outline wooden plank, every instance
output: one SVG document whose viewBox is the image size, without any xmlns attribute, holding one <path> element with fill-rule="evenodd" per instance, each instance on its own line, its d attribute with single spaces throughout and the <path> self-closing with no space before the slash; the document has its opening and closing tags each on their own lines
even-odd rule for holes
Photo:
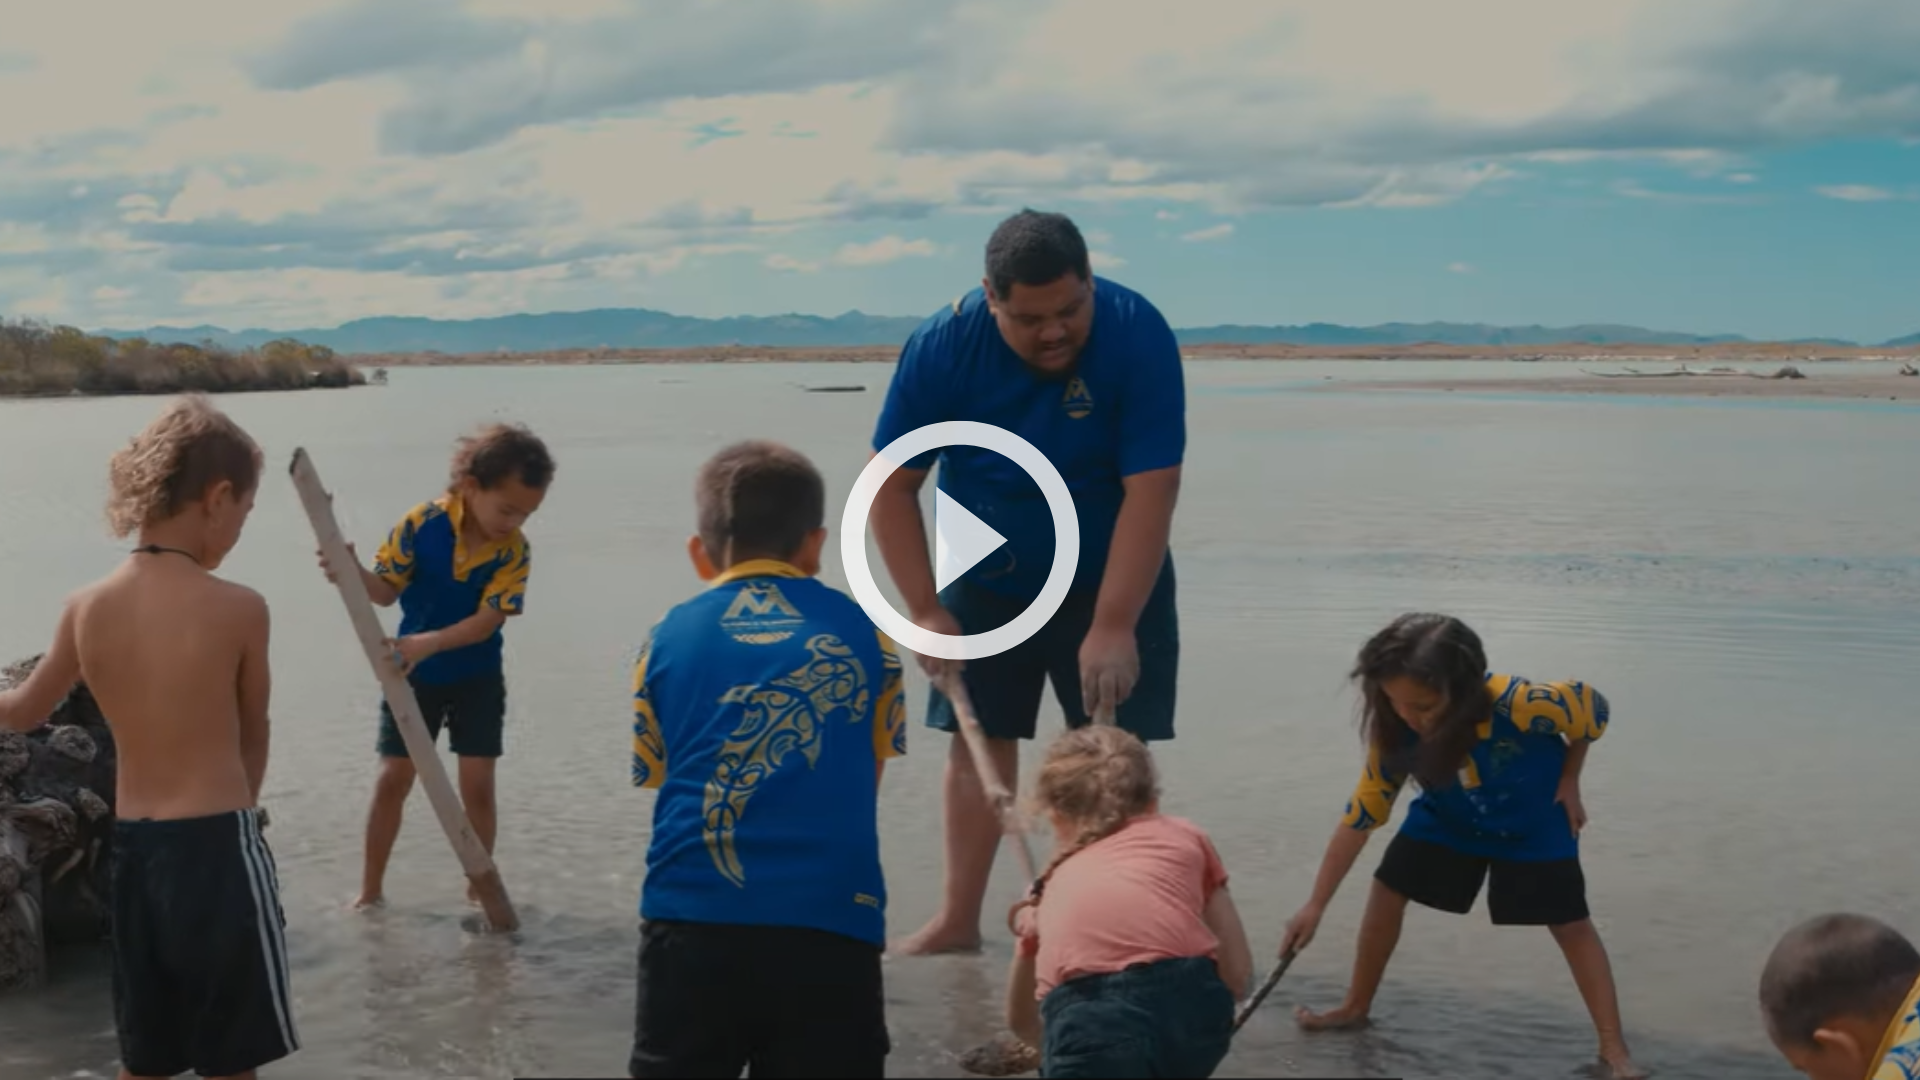
<svg viewBox="0 0 1920 1080">
<path fill-rule="evenodd" d="M 1027 881 L 1031 884 L 1038 876 L 1037 865 L 1033 855 L 1023 819 L 1019 813 L 1015 797 L 999 774 L 988 747 L 987 738 L 979 723 L 962 678 L 955 673 L 941 680 L 941 689 L 952 705 L 987 798 L 1000 817 L 1004 830 L 1016 839 L 1018 852 Z"/>
<path fill-rule="evenodd" d="M 467 818 L 424 723 L 417 700 L 391 649 L 360 574 L 344 569 L 357 566 L 333 514 L 330 498 L 304 448 L 294 452 L 289 472 L 329 565 L 343 570 L 335 575 L 338 589 L 365 654 L 384 693 L 424 791 L 480 901 L 490 929 L 507 933 L 518 929 L 519 921 L 494 863 Z"/>
</svg>

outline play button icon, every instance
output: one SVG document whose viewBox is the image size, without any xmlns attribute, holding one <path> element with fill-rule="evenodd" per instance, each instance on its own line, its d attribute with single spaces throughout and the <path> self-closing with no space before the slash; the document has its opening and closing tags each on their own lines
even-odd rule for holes
<svg viewBox="0 0 1920 1080">
<path fill-rule="evenodd" d="M 965 661 L 1002 654 L 1037 633 L 1058 611 L 1074 581 L 1080 546 L 1078 513 L 1063 478 L 1045 455 L 1015 432 L 977 421 L 943 421 L 909 431 L 873 455 L 848 494 L 841 522 L 841 550 L 847 581 L 856 601 L 876 626 L 900 644 L 924 656 Z M 923 453 L 954 445 L 981 447 L 1007 458 L 1033 478 L 1048 506 L 1054 527 L 1055 549 L 1051 569 L 1036 599 L 1015 618 L 994 630 L 972 635 L 949 635 L 928 630 L 903 617 L 882 594 L 870 570 L 866 542 L 867 518 L 881 486 L 893 472 Z M 936 489 L 934 571 L 937 588 L 943 589 L 1008 541 L 943 490 Z"/>
<path fill-rule="evenodd" d="M 952 582 L 1006 542 L 1002 536 L 943 490 L 936 489 L 935 522 L 935 589 L 943 590 Z"/>
</svg>

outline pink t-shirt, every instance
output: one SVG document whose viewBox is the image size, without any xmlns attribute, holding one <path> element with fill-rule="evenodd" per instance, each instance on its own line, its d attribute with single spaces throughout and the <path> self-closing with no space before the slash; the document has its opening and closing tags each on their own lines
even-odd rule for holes
<svg viewBox="0 0 1920 1080">
<path fill-rule="evenodd" d="M 1205 906 L 1227 880 L 1226 871 L 1206 833 L 1185 819 L 1149 814 L 1133 820 L 1116 833 L 1081 850 L 1062 863 L 1047 883 L 1037 910 L 1036 996 L 1043 998 L 1054 987 L 1075 977 L 1114 973 L 1138 963 L 1201 956 L 1217 958 L 1218 940 L 1202 919 Z"/>
</svg>

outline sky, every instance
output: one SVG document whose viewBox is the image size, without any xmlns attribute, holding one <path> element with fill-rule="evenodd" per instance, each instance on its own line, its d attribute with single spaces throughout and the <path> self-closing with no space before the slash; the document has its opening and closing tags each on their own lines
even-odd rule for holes
<svg viewBox="0 0 1920 1080">
<path fill-rule="evenodd" d="M 1070 213 L 1090 239 L 1098 273 L 1145 292 L 1177 326 L 1327 322 L 1627 323 L 1665 330 L 1878 341 L 1920 331 L 1920 10 L 1914 0 L 1487 0 L 722 0 L 79 0 L 11 11 L 0 51 L 0 313 L 104 329 L 166 324 L 298 329 L 382 314 L 451 318 L 636 306 L 696 316 L 930 312 L 980 279 L 984 241 L 999 218 L 1025 205 Z"/>
</svg>

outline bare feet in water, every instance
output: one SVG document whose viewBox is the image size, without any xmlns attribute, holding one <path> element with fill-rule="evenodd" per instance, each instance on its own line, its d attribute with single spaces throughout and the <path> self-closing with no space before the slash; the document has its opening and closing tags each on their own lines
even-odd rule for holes
<svg viewBox="0 0 1920 1080">
<path fill-rule="evenodd" d="M 1609 1068 L 1611 1077 L 1615 1080 L 1643 1080 L 1649 1074 L 1634 1063 L 1624 1042 L 1607 1041 L 1602 1043 L 1599 1054 L 1600 1060 Z"/>
<path fill-rule="evenodd" d="M 1344 1005 L 1324 1012 L 1315 1012 L 1302 1006 L 1296 1008 L 1295 1015 L 1297 1022 L 1303 1029 L 1312 1031 L 1347 1030 L 1365 1026 L 1370 1022 L 1367 1010 Z"/>
<path fill-rule="evenodd" d="M 387 905 L 383 895 L 377 894 L 363 894 L 352 903 L 352 911 L 364 911 L 382 909 Z"/>
<path fill-rule="evenodd" d="M 888 952 L 903 956 L 923 956 L 962 953 L 978 953 L 983 945 L 977 926 L 969 928 L 951 924 L 937 917 L 911 935 L 898 939 L 889 945 Z"/>
</svg>

